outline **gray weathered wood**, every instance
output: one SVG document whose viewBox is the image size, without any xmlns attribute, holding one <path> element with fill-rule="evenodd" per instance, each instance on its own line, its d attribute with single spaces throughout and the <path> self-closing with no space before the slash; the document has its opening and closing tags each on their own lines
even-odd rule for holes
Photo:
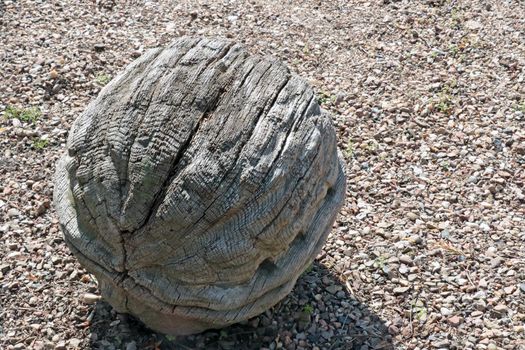
<svg viewBox="0 0 525 350">
<path fill-rule="evenodd" d="M 332 226 L 345 194 L 345 179 L 330 118 L 320 109 L 309 85 L 278 61 L 250 55 L 240 46 L 224 40 L 183 37 L 164 49 L 151 50 L 131 64 L 106 87 L 75 122 L 70 132 L 67 151 L 57 165 L 54 200 L 66 242 L 84 266 L 97 276 L 103 296 L 119 311 L 132 313 L 151 328 L 170 334 L 186 334 L 223 326 L 255 316 L 275 304 L 291 291 L 297 278 L 318 254 Z"/>
</svg>

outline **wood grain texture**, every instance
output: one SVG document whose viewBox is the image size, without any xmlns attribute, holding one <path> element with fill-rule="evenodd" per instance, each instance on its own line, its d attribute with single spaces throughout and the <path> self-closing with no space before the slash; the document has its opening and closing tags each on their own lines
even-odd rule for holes
<svg viewBox="0 0 525 350">
<path fill-rule="evenodd" d="M 174 41 L 170 46 L 145 53 L 108 84 L 72 126 L 66 152 L 57 165 L 54 200 L 66 242 L 84 266 L 97 276 L 103 296 L 119 311 L 132 313 L 151 328 L 170 334 L 187 334 L 224 326 L 255 316 L 277 303 L 291 291 L 297 278 L 318 254 L 332 226 L 345 195 L 345 178 L 330 117 L 320 108 L 309 85 L 278 61 L 251 55 L 240 46 L 225 40 L 186 37 Z"/>
</svg>

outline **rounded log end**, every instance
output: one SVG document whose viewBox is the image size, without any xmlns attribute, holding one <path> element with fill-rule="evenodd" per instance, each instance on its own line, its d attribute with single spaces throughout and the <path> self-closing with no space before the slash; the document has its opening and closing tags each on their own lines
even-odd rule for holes
<svg viewBox="0 0 525 350">
<path fill-rule="evenodd" d="M 183 37 L 164 48 L 149 51 L 132 63 L 105 87 L 72 126 L 65 153 L 57 164 L 54 201 L 66 242 L 85 268 L 97 276 L 103 297 L 119 311 L 133 314 L 153 329 L 167 334 L 183 335 L 226 326 L 255 316 L 279 302 L 291 291 L 297 279 L 320 251 L 343 203 L 346 190 L 343 161 L 338 155 L 336 137 L 330 118 L 320 107 L 310 86 L 278 61 L 251 55 L 239 45 L 220 39 Z"/>
</svg>

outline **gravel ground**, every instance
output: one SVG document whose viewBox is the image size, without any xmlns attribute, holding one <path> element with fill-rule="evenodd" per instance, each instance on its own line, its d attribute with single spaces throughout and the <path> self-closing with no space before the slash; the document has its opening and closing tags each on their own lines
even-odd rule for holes
<svg viewBox="0 0 525 350">
<path fill-rule="evenodd" d="M 4 1 L 0 3 L 0 175 L 0 348 L 5 349 L 408 349 L 525 349 L 525 7 L 522 0 L 384 1 L 380 0 L 298 1 L 105 1 Z M 348 167 L 348 200 L 320 257 L 299 281 L 293 293 L 277 306 L 255 319 L 222 330 L 176 339 L 153 333 L 130 318 L 117 314 L 97 296 L 96 281 L 78 264 L 64 245 L 51 202 L 53 167 L 63 147 L 72 121 L 119 70 L 147 49 L 184 35 L 219 35 L 244 43 L 253 53 L 278 56 L 314 85 L 324 107 L 332 112 Z"/>
</svg>

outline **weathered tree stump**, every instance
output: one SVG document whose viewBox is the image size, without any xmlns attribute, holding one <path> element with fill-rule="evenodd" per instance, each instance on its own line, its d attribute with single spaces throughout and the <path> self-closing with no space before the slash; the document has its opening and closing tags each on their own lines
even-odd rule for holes
<svg viewBox="0 0 525 350">
<path fill-rule="evenodd" d="M 290 292 L 299 276 L 318 254 L 332 226 L 345 194 L 345 179 L 341 161 L 337 154 L 336 138 L 329 116 L 320 109 L 309 85 L 279 62 L 251 55 L 241 47 L 228 41 L 197 38 L 181 38 L 166 48 L 148 51 L 108 84 L 75 122 L 70 132 L 67 151 L 57 165 L 54 200 L 66 242 L 85 268 L 96 275 L 103 297 L 119 311 L 133 314 L 151 328 L 169 334 L 187 334 L 224 326 L 255 316 L 277 303 Z"/>
</svg>

